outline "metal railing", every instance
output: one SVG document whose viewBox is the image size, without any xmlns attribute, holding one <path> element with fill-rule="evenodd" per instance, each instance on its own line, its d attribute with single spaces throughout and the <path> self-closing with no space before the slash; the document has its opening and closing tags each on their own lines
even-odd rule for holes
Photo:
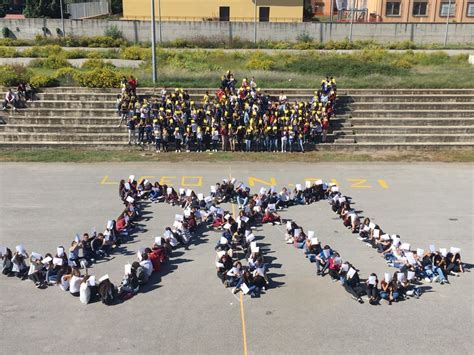
<svg viewBox="0 0 474 355">
<path fill-rule="evenodd" d="M 70 15 L 71 19 L 77 19 L 94 17 L 109 14 L 110 10 L 109 5 L 109 0 L 97 0 L 99 1 L 76 3 L 71 3 L 67 4 L 67 10 Z"/>
</svg>

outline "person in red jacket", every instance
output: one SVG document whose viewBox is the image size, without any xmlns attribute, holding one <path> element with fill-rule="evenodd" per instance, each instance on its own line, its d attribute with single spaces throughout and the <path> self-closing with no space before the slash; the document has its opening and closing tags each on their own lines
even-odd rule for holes
<svg viewBox="0 0 474 355">
<path fill-rule="evenodd" d="M 151 262 L 153 266 L 153 272 L 158 272 L 161 266 L 160 256 L 158 252 L 155 252 L 155 250 L 151 250 L 150 248 L 146 248 L 145 251 L 148 254 L 148 258 Z"/>
</svg>

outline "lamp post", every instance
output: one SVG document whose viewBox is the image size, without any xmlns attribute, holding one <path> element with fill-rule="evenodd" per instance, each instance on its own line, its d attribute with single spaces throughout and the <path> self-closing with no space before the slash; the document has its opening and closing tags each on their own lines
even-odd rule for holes
<svg viewBox="0 0 474 355">
<path fill-rule="evenodd" d="M 159 40 L 161 44 L 162 42 L 162 25 L 161 8 L 161 0 L 158 0 L 158 4 L 159 20 Z"/>
<path fill-rule="evenodd" d="M 156 42 L 155 15 L 155 0 L 151 0 L 151 28 L 152 34 L 151 32 L 152 42 L 152 74 L 153 84 L 156 85 L 157 80 L 157 76 L 156 55 Z"/>
<path fill-rule="evenodd" d="M 331 0 L 330 7 L 330 23 L 334 22 L 333 21 L 333 17 L 334 5 L 334 0 Z"/>
<path fill-rule="evenodd" d="M 447 15 L 446 26 L 444 42 L 444 46 L 446 47 L 448 39 L 449 24 L 449 20 L 451 7 L 451 0 L 449 0 L 448 5 L 448 11 Z"/>
<path fill-rule="evenodd" d="M 254 9 L 254 42 L 256 45 L 257 41 L 257 0 L 254 0 L 255 4 Z"/>
<path fill-rule="evenodd" d="M 354 3 L 353 1 L 351 2 L 352 6 L 350 12 L 351 10 L 351 15 L 350 28 L 350 32 L 349 41 L 352 42 L 353 27 L 354 13 Z"/>
<path fill-rule="evenodd" d="M 63 6 L 63 2 L 64 1 L 60 0 L 60 10 L 61 18 L 62 30 L 62 34 L 64 38 L 65 35 L 65 28 L 64 19 Z"/>
</svg>

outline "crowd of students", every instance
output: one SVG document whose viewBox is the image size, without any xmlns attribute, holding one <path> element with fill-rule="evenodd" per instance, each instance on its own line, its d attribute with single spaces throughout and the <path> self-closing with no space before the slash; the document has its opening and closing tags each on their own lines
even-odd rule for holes
<svg viewBox="0 0 474 355">
<path fill-rule="evenodd" d="M 327 200 L 344 225 L 369 246 L 377 250 L 387 261 L 390 266 L 399 269 L 393 273 L 385 273 L 381 282 L 375 273 L 370 274 L 366 280 L 361 280 L 357 268 L 349 262 L 343 260 L 339 252 L 322 243 L 315 235 L 315 231 L 306 231 L 294 221 L 286 221 L 285 242 L 303 250 L 305 257 L 316 264 L 316 275 L 323 276 L 328 274 L 333 281 L 339 281 L 343 286 L 358 302 L 363 303 L 362 296 L 367 295 L 371 304 L 378 304 L 381 298 L 389 304 L 408 297 L 420 297 L 420 281 L 447 283 L 450 276 L 457 276 L 464 271 L 459 248 L 440 248 L 438 252 L 432 244 L 427 252 L 421 249 L 412 250 L 408 243 L 402 243 L 398 235 L 388 235 L 368 218 L 362 219 L 351 206 L 351 198 L 343 195 L 335 184 L 329 184 L 319 180 L 314 182 L 306 181 L 305 186 L 297 184 L 293 190 L 284 187 L 278 192 L 273 188 L 261 188 L 257 194 L 251 194 L 250 188 L 235 179 L 225 179 L 211 187 L 209 196 L 186 189 L 175 190 L 172 186 L 163 185 L 145 180 L 138 182 L 131 175 L 127 181 L 122 180 L 119 185 L 119 195 L 125 207 L 116 220 L 108 220 L 105 230 L 101 233 L 94 231 L 75 236 L 68 247 L 58 246 L 55 253 L 40 254 L 33 251 L 30 256 L 23 245 L 17 245 L 13 251 L 6 247 L 0 247 L 2 274 L 32 280 L 39 289 L 55 285 L 77 297 L 84 303 L 99 299 L 106 304 L 112 304 L 119 297 L 122 301 L 133 297 L 149 279 L 172 255 L 173 250 L 180 247 L 187 249 L 192 239 L 199 235 L 200 226 L 206 225 L 222 233 L 215 246 L 217 275 L 225 287 L 232 287 L 234 293 L 241 292 L 257 298 L 269 285 L 268 265 L 252 231 L 257 225 L 266 223 L 277 225 L 284 223 L 277 211 L 295 205 L 307 205 L 322 200 Z M 176 214 L 173 224 L 165 228 L 163 235 L 156 237 L 150 247 L 139 249 L 136 260 L 125 265 L 124 277 L 118 287 L 114 287 L 107 274 L 96 281 L 95 276 L 88 274 L 88 268 L 98 260 L 107 258 L 116 246 L 126 242 L 137 226 L 136 222 L 141 214 L 139 202 L 143 199 L 181 206 L 184 214 Z M 237 203 L 239 211 L 234 217 L 218 205 L 227 202 Z M 248 265 L 241 265 L 245 259 Z"/>
<path fill-rule="evenodd" d="M 187 90 L 177 89 L 170 91 L 166 88 L 162 89 L 159 97 L 139 97 L 136 90 L 137 84 L 136 79 L 132 77 L 128 81 L 125 77 L 122 82 L 122 92 L 117 97 L 116 108 L 120 118 L 118 126 L 127 124 L 129 135 L 128 144 L 146 145 L 157 152 L 206 151 L 244 151 L 301 152 L 314 148 L 317 144 L 326 142 L 331 119 L 335 114 L 335 105 L 337 89 L 334 77 L 323 79 L 320 89 L 314 92 L 314 97 L 308 102 L 292 102 L 282 91 L 277 99 L 270 97 L 257 86 L 255 79 L 249 80 L 244 78 L 238 88 L 234 75 L 229 71 L 223 78 L 220 87 L 213 96 L 207 92 L 200 103 L 193 102 Z"/>
<path fill-rule="evenodd" d="M 277 206 L 282 202 L 285 206 L 293 204 L 308 204 L 322 200 L 328 200 L 334 212 L 339 216 L 343 223 L 351 232 L 359 235 L 358 239 L 364 241 L 368 246 L 372 247 L 385 257 L 389 266 L 399 268 L 394 273 L 386 272 L 380 283 L 376 274 L 372 272 L 365 281 L 360 280 L 358 269 L 349 262 L 343 260 L 340 254 L 328 245 L 323 245 L 313 231 L 304 232 L 303 228 L 293 221 L 287 221 L 285 238 L 286 242 L 304 251 L 305 256 L 312 262 L 316 263 L 316 275 L 321 276 L 328 274 L 333 281 L 339 281 L 357 302 L 364 303 L 362 296 L 367 295 L 370 304 L 375 305 L 383 298 L 390 306 L 393 302 L 410 297 L 418 298 L 421 294 L 420 281 L 448 283 L 448 275 L 457 276 L 464 271 L 459 248 L 451 247 L 451 249 L 441 248 L 437 252 L 434 245 L 430 245 L 429 252 L 422 249 L 411 250 L 410 243 L 401 243 L 399 235 L 389 235 L 383 232 L 380 227 L 366 218 L 361 222 L 361 218 L 351 206 L 352 202 L 351 198 L 342 194 L 336 184 L 328 184 L 319 180 L 313 183 L 306 181 L 305 189 L 300 185 L 296 185 L 293 198 L 289 198 L 287 189 L 282 190 Z"/>
<path fill-rule="evenodd" d="M 241 292 L 252 297 L 257 297 L 270 286 L 270 280 L 268 274 L 269 264 L 265 262 L 264 250 L 258 244 L 252 230 L 256 228 L 256 224 L 262 222 L 264 215 L 263 211 L 268 208 L 266 199 L 255 199 L 249 200 L 250 189 L 242 183 L 236 183 L 235 179 L 224 179 L 221 183 L 211 186 L 211 196 L 213 202 L 237 202 L 239 206 L 239 213 L 235 216 L 211 205 L 209 210 L 212 214 L 212 226 L 216 231 L 223 231 L 215 247 L 216 253 L 216 261 L 217 275 L 225 287 L 232 287 L 234 294 Z M 242 265 L 243 260 L 247 265 Z"/>
<path fill-rule="evenodd" d="M 62 290 L 80 298 L 81 302 L 88 303 L 92 300 L 99 299 L 106 304 L 115 302 L 116 290 L 106 274 L 98 280 L 94 275 L 89 275 L 88 268 L 100 260 L 106 260 L 117 246 L 128 241 L 131 235 L 137 227 L 136 222 L 140 215 L 139 201 L 142 195 L 132 175 L 126 185 L 128 189 L 125 193 L 121 191 L 122 200 L 125 207 L 115 220 L 109 220 L 104 231 L 99 233 L 94 230 L 90 233 L 85 233 L 81 236 L 77 234 L 67 247 L 58 246 L 56 252 L 43 254 L 32 252 L 30 256 L 23 245 L 17 245 L 13 251 L 6 247 L 0 247 L 2 274 L 23 279 L 29 279 L 35 283 L 36 287 L 43 288 L 56 285 Z"/>
</svg>

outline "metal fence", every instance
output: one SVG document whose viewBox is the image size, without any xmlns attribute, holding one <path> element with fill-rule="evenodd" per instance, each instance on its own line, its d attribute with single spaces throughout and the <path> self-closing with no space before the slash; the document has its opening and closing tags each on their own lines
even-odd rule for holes
<svg viewBox="0 0 474 355">
<path fill-rule="evenodd" d="M 76 3 L 72 3 L 67 5 L 67 11 L 70 15 L 70 19 L 74 19 L 89 18 L 109 14 L 110 9 L 109 8 L 109 0 L 100 0 L 99 1 Z"/>
</svg>

